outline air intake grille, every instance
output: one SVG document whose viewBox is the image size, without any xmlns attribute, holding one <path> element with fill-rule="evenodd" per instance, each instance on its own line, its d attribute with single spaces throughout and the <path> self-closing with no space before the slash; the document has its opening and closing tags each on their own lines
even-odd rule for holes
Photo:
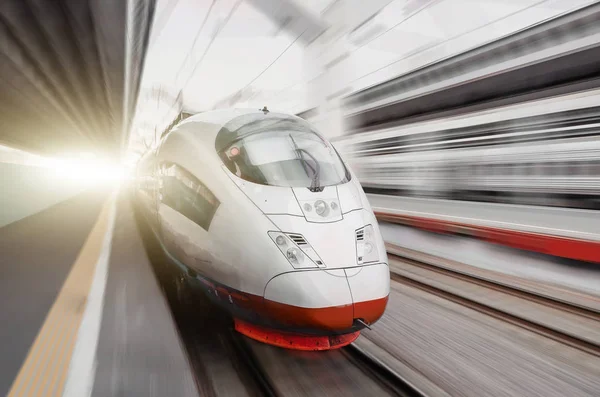
<svg viewBox="0 0 600 397">
<path fill-rule="evenodd" d="M 364 240 L 364 229 L 359 229 L 361 230 L 356 231 L 356 239 L 357 241 L 361 241 Z"/>
<path fill-rule="evenodd" d="M 288 234 L 288 235 L 292 240 L 293 242 L 299 246 L 303 245 L 307 245 L 307 243 L 303 236 L 298 234 Z"/>
</svg>

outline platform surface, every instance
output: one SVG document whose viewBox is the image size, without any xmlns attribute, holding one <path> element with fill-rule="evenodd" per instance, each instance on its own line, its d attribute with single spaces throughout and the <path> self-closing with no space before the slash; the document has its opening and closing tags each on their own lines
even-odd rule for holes
<svg viewBox="0 0 600 397">
<path fill-rule="evenodd" d="M 36 394 L 48 396 L 198 396 L 195 380 L 170 311 L 146 254 L 128 199 L 125 195 L 111 196 L 108 190 L 87 192 L 0 229 L 0 240 L 2 275 L 0 279 L 0 315 L 3 324 L 0 331 L 0 395 L 25 395 Z M 81 372 L 82 356 L 90 370 Z"/>
<path fill-rule="evenodd" d="M 8 225 L 0 229 L 0 266 L 2 273 L 0 280 L 0 312 L 2 324 L 0 330 L 0 395 L 6 395 L 64 282 L 99 214 L 102 204 L 107 197 L 107 192 L 86 192 L 34 215 Z"/>
</svg>

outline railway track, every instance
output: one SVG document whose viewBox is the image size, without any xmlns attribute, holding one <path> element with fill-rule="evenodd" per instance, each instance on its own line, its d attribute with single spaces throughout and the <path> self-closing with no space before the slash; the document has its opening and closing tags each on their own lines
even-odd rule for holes
<svg viewBox="0 0 600 397">
<path fill-rule="evenodd" d="M 384 363 L 373 355 L 353 344 L 345 347 L 343 351 L 346 356 L 352 361 L 362 370 L 367 373 L 373 378 L 385 385 L 392 395 L 407 397 L 426 397 L 421 391 Z"/>
<path fill-rule="evenodd" d="M 483 278 L 447 267 L 406 258 L 398 255 L 398 251 L 393 249 L 389 251 L 391 276 L 392 280 L 407 286 L 414 287 L 520 327 L 537 333 L 600 358 L 600 312 L 591 308 L 575 304 L 543 294 L 529 291 L 487 278 Z"/>
<path fill-rule="evenodd" d="M 276 397 L 280 395 L 270 378 L 252 350 L 248 345 L 245 337 L 231 330 L 229 337 L 235 361 L 238 365 L 238 371 L 245 371 L 246 377 L 253 386 L 256 394 L 268 397 Z"/>
<path fill-rule="evenodd" d="M 324 359 L 329 354 L 341 354 L 349 362 L 356 367 L 374 382 L 375 382 L 391 396 L 410 397 L 426 397 L 421 392 L 373 355 L 355 345 L 350 345 L 343 348 L 339 352 L 302 352 L 301 355 L 310 356 L 313 361 Z M 234 359 L 243 367 L 245 372 L 251 376 L 255 391 L 259 395 L 271 397 L 287 395 L 285 387 L 278 387 L 278 383 L 285 382 L 281 379 L 275 379 L 262 364 L 260 359 L 251 347 L 247 338 L 232 331 L 230 336 L 234 353 Z M 292 355 L 296 353 L 279 348 L 271 347 L 279 354 L 284 355 L 288 354 Z M 302 376 L 290 370 L 289 377 Z M 334 367 L 329 369 L 334 372 Z M 352 395 L 350 390 L 347 395 Z"/>
</svg>

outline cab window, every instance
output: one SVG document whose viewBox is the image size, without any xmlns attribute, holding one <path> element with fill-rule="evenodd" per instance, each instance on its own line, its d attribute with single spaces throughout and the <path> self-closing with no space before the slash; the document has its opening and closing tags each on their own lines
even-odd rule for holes
<svg viewBox="0 0 600 397">
<path fill-rule="evenodd" d="M 273 186 L 318 188 L 341 184 L 350 181 L 350 175 L 336 150 L 331 144 L 312 129 L 308 123 L 288 116 L 270 116 L 252 114 L 245 124 L 235 119 L 233 127 L 226 124 L 217 136 L 217 147 L 220 158 L 231 172 L 241 178 L 254 183 Z"/>
</svg>

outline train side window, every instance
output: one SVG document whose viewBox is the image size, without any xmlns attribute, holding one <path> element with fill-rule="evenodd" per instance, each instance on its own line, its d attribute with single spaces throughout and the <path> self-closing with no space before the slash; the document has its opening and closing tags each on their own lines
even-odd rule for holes
<svg viewBox="0 0 600 397">
<path fill-rule="evenodd" d="M 162 202 L 208 231 L 214 215 L 220 204 L 219 200 L 215 196 L 206 186 L 189 172 L 176 164 L 163 164 L 161 179 L 163 183 L 162 196 Z"/>
</svg>

